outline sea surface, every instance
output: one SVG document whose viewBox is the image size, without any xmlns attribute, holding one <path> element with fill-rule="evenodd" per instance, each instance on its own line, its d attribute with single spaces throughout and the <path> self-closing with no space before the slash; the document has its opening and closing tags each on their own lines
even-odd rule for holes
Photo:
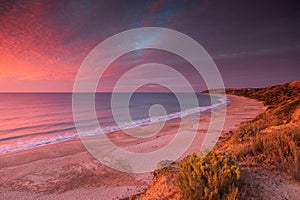
<svg viewBox="0 0 300 200">
<path fill-rule="evenodd" d="M 73 118 L 72 107 L 72 93 L 0 93 L 0 154 L 5 154 L 69 140 L 79 138 Z M 213 107 L 225 106 L 227 100 L 220 97 L 212 96 L 213 102 L 209 95 L 198 94 L 197 97 L 199 107 L 187 101 L 184 105 L 180 104 L 175 95 L 171 93 L 133 93 L 131 97 L 128 105 L 118 104 L 114 106 L 115 114 L 120 116 L 117 118 L 121 120 L 127 108 L 133 121 L 128 121 L 124 116 L 124 121 L 117 125 L 112 114 L 111 97 L 111 93 L 97 93 L 95 96 L 95 108 L 97 116 L 98 124 L 95 123 L 83 109 L 82 112 L 82 121 L 77 122 L 78 126 L 84 127 L 87 136 L 97 134 L 110 133 L 122 129 L 126 129 L 164 121 L 180 120 L 181 118 L 209 111 Z M 154 108 L 154 115 L 148 112 L 151 106 L 158 104 L 163 106 L 165 110 L 164 115 L 156 114 Z M 118 94 L 118 98 L 122 103 L 122 94 Z M 101 125 L 102 131 L 99 131 L 96 127 Z"/>
</svg>

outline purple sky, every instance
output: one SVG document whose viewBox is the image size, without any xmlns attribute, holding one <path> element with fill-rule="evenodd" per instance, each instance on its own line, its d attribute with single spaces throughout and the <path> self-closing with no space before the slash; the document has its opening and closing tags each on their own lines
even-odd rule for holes
<svg viewBox="0 0 300 200">
<path fill-rule="evenodd" d="M 226 87 L 261 87 L 272 84 L 278 84 L 299 79 L 300 71 L 300 4 L 295 1 L 246 1 L 230 0 L 186 1 L 86 1 L 18 1 L 0 0 L 0 92 L 72 92 L 74 78 L 80 65 L 85 57 L 98 43 L 115 34 L 129 29 L 147 26 L 163 27 L 173 29 L 188 35 L 200 43 L 212 57 L 220 70 Z M 103 85 L 99 86 L 99 91 L 110 91 L 118 77 L 135 65 L 154 61 L 166 64 L 176 69 L 188 77 L 196 90 L 206 89 L 204 83 L 188 63 L 173 55 L 163 52 L 156 52 L 148 51 L 134 52 L 119 59 L 108 69 L 103 80 Z"/>
</svg>

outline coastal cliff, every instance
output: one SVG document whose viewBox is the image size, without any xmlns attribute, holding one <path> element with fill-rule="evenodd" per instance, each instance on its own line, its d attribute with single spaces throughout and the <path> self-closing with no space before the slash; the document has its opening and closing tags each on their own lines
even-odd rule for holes
<svg viewBox="0 0 300 200">
<path fill-rule="evenodd" d="M 218 171 L 209 171 L 211 175 L 216 177 L 216 183 L 210 182 L 208 176 L 202 184 L 195 184 L 195 182 L 204 180 L 205 174 L 201 171 L 197 171 L 197 164 L 200 169 L 204 163 L 201 161 L 195 163 L 191 156 L 179 162 L 175 162 L 166 166 L 162 167 L 154 172 L 153 185 L 143 194 L 130 197 L 129 199 L 200 199 L 241 199 L 300 199 L 300 87 L 300 81 L 294 81 L 294 82 L 262 88 L 232 89 L 226 89 L 226 94 L 241 96 L 254 99 L 263 103 L 267 108 L 265 111 L 252 120 L 246 122 L 242 122 L 236 129 L 222 135 L 214 150 L 207 156 L 211 159 L 216 157 L 210 155 L 212 154 L 227 156 L 232 160 L 231 168 L 238 169 L 241 177 L 233 176 L 234 172 L 233 170 L 230 177 L 235 180 L 224 182 L 218 174 Z M 190 183 L 183 187 L 178 179 L 183 178 L 180 174 L 180 168 L 183 164 L 190 167 L 191 170 L 185 170 L 185 176 Z M 214 195 L 186 197 L 185 195 L 187 191 L 198 192 L 202 190 L 212 194 L 217 190 L 219 194 Z M 226 190 L 220 190 L 219 184 L 229 184 Z M 207 167 L 215 168 L 214 162 L 205 162 Z M 214 161 L 221 162 L 219 170 L 223 170 L 224 166 L 221 159 Z M 236 190 L 232 191 L 233 184 Z M 202 160 L 201 156 L 195 156 Z M 228 159 L 224 162 L 228 163 Z"/>
</svg>

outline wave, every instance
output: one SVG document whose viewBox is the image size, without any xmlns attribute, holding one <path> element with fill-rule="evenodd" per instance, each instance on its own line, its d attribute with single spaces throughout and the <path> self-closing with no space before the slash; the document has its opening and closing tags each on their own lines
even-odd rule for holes
<svg viewBox="0 0 300 200">
<path fill-rule="evenodd" d="M 6 154 L 15 152 L 29 149 L 47 145 L 49 144 L 53 144 L 70 140 L 77 139 L 81 137 L 85 137 L 94 136 L 98 134 L 108 134 L 116 131 L 134 128 L 151 124 L 168 121 L 173 119 L 186 117 L 190 115 L 195 114 L 217 108 L 223 107 L 227 105 L 230 101 L 225 97 L 219 97 L 219 102 L 210 106 L 206 106 L 193 108 L 189 109 L 179 112 L 172 113 L 167 115 L 148 118 L 137 120 L 130 122 L 124 122 L 117 125 L 110 126 L 106 126 L 101 129 L 97 129 L 83 132 L 80 136 L 75 132 L 70 133 L 68 134 L 52 136 L 44 138 L 37 138 L 19 141 L 12 144 L 5 144 L 0 146 L 0 154 Z M 16 138 L 11 138 L 14 139 Z"/>
</svg>

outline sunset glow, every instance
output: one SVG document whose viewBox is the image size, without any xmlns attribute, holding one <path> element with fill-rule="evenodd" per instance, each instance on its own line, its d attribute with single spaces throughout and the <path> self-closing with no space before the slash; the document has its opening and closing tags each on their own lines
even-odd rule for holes
<svg viewBox="0 0 300 200">
<path fill-rule="evenodd" d="M 126 2 L 100 2 L 96 1 L 80 2 L 66 1 L 62 2 L 46 1 L 17 1 L 13 4 L 2 0 L 1 6 L 0 31 L 0 91 L 5 92 L 72 92 L 73 82 L 80 64 L 88 54 L 98 43 L 111 36 L 125 30 L 145 26 L 160 26 L 177 30 L 189 35 L 203 45 L 214 60 L 222 73 L 226 86 L 231 87 L 257 87 L 275 83 L 287 82 L 298 78 L 300 68 L 298 68 L 300 47 L 299 34 L 299 16 L 295 7 L 285 6 L 273 7 L 266 12 L 262 8 L 268 8 L 268 4 L 264 3 L 260 9 L 258 8 L 248 9 L 248 5 L 240 2 L 230 3 L 223 1 L 217 4 L 212 1 L 203 1 L 186 3 L 180 2 L 169 4 L 164 1 L 150 2 L 137 2 L 128 7 Z M 119 76 L 121 71 L 138 63 L 145 63 L 152 54 L 143 54 L 142 57 L 137 53 L 119 63 L 105 77 L 112 77 Z M 185 68 L 186 73 L 192 73 L 192 68 L 180 63 L 180 68 Z M 154 58 L 160 61 L 168 60 L 161 55 Z M 242 10 L 243 15 L 238 17 L 239 12 L 230 12 L 230 10 Z M 115 84 L 108 78 L 103 81 L 110 85 Z M 201 90 L 205 86 L 197 84 L 196 89 Z M 255 75 L 257 78 L 256 82 L 249 78 Z M 292 16 L 296 16 L 279 20 L 283 16 Z M 266 71 L 271 78 L 265 80 Z M 106 8 L 114 8 L 114 13 Z M 265 31 L 266 26 L 272 32 Z M 100 91 L 109 90 L 103 87 Z"/>
</svg>

